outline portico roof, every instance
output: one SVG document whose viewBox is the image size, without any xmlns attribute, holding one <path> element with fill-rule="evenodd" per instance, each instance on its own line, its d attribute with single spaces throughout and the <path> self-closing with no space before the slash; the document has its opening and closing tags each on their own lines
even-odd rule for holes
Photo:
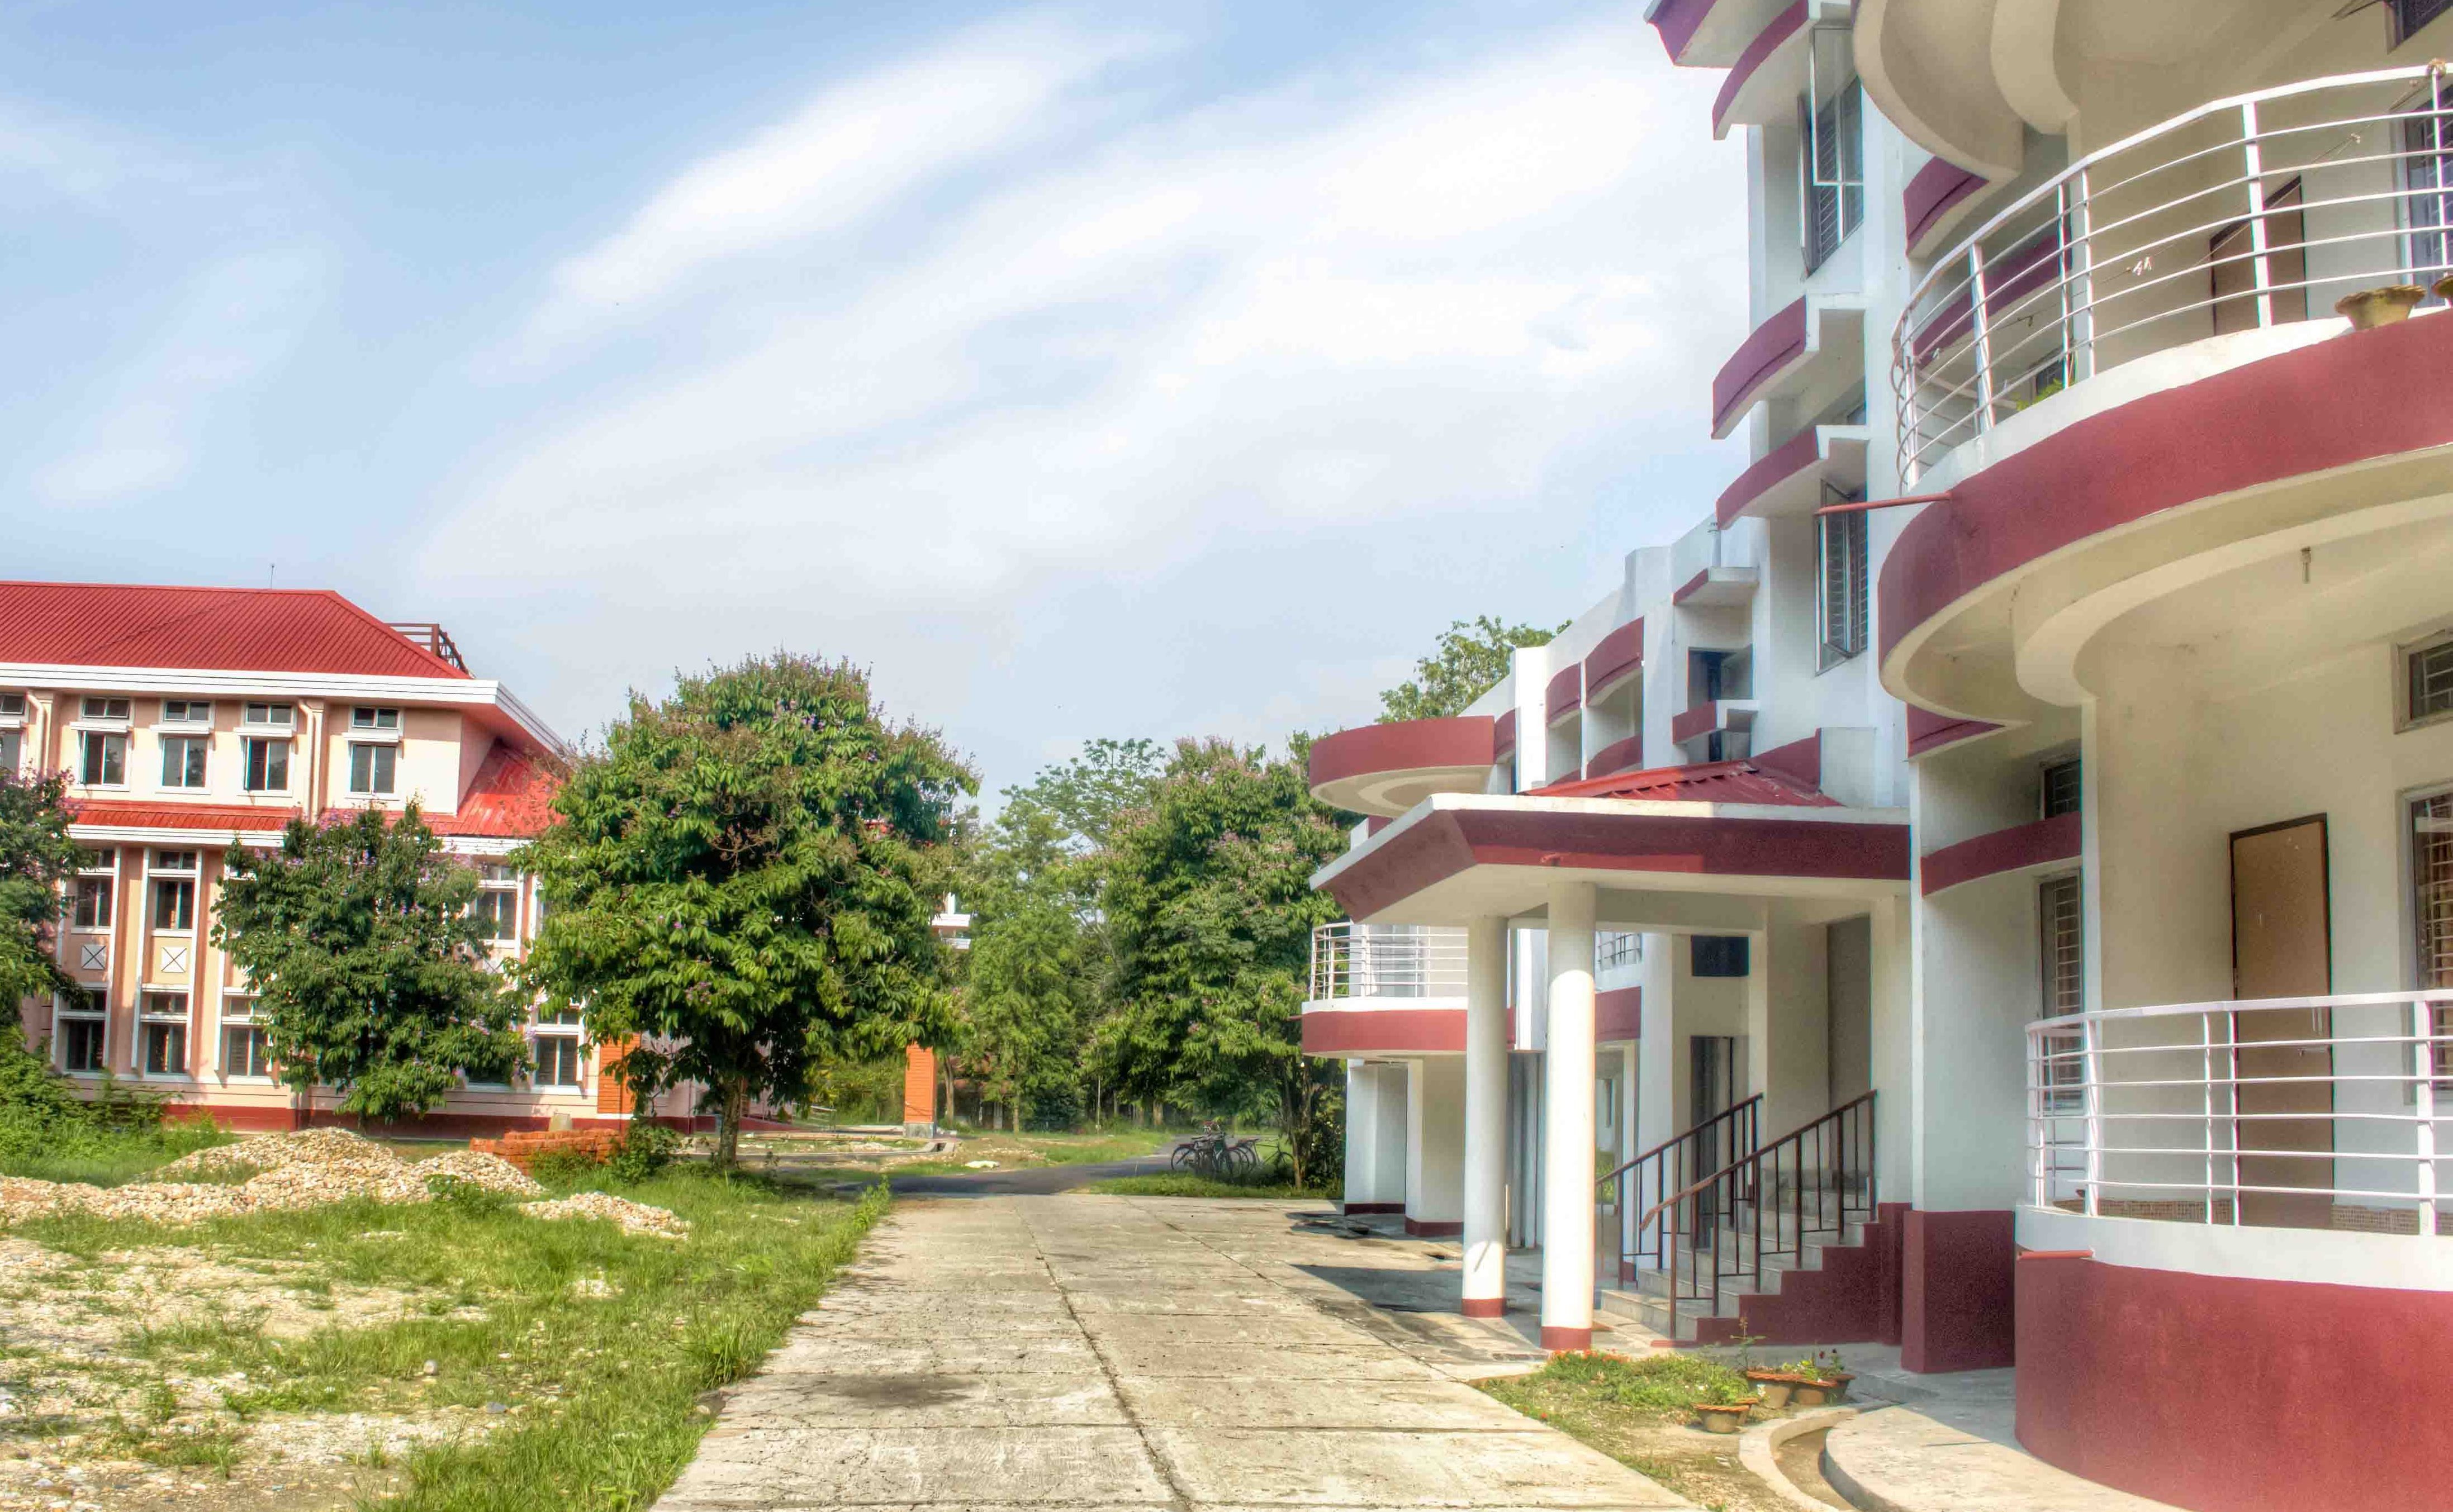
<svg viewBox="0 0 2453 1512">
<path fill-rule="evenodd" d="M 1330 892 L 1356 921 L 1459 925 L 1476 918 L 1538 916 L 1546 908 L 1550 886 L 1560 880 L 1592 881 L 1605 890 L 1604 920 L 1676 929 L 1690 915 L 1694 928 L 1739 927 L 1711 905 L 1771 898 L 1869 899 L 1905 892 L 1910 870 L 1909 827 L 1903 810 L 1851 808 L 1810 787 L 1743 761 L 1621 774 L 1522 794 L 1436 794 L 1314 875 L 1313 885 Z M 1607 897 L 1613 892 L 1668 895 L 1665 914 L 1614 920 Z"/>
</svg>

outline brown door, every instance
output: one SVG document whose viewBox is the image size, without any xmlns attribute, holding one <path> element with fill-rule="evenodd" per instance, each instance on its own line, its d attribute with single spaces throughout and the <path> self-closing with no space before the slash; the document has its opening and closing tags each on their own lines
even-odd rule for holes
<svg viewBox="0 0 2453 1512">
<path fill-rule="evenodd" d="M 2281 1226 L 2327 1227 L 2331 1224 L 2332 1124 L 2331 1050 L 2326 1044 L 2289 1044 L 2327 1039 L 2330 1014 L 2322 1009 L 2232 1014 L 2238 1084 L 2236 1136 L 2240 1150 L 2270 1152 L 2239 1158 L 2243 1186 L 2321 1188 L 2309 1197 L 2283 1192 L 2247 1193 L 2241 1197 L 2241 1222 Z M 2237 999 L 2323 996 L 2331 990 L 2326 820 L 2321 815 L 2237 833 L 2231 837 L 2234 990 Z"/>
</svg>

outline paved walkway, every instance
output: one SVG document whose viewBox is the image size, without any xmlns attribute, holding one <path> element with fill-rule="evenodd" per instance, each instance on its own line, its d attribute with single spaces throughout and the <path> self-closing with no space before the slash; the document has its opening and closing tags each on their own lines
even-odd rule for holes
<svg viewBox="0 0 2453 1512">
<path fill-rule="evenodd" d="M 1463 1382 L 1536 1361 L 1512 1329 L 1447 1315 L 1383 1311 L 1364 1299 L 1377 1290 L 1419 1291 L 1440 1278 L 1424 1246 L 1351 1235 L 1315 1205 L 1067 1195 L 901 1200 L 819 1308 L 805 1317 L 757 1377 L 734 1390 L 698 1457 L 658 1506 L 667 1512 L 839 1507 L 1189 1509 L 1196 1508 L 1672 1508 L 1691 1505 L 1614 1461 L 1516 1414 Z"/>
</svg>

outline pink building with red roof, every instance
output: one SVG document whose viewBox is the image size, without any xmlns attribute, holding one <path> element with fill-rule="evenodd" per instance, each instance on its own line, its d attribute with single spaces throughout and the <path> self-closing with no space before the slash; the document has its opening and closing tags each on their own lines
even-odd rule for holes
<svg viewBox="0 0 2453 1512">
<path fill-rule="evenodd" d="M 292 818 L 416 804 L 448 846 L 484 875 L 481 907 L 503 954 L 515 954 L 532 937 L 538 915 L 533 885 L 504 859 L 548 823 L 563 745 L 542 720 L 497 681 L 475 677 L 440 626 L 385 622 L 331 591 L 0 582 L 0 768 L 68 772 L 76 836 L 88 854 L 58 937 L 60 963 L 79 986 L 57 1000 L 23 1005 L 26 1026 L 71 1078 L 121 1077 L 238 1125 L 286 1125 L 302 1112 L 270 1075 L 248 987 L 209 937 L 223 854 L 232 841 L 269 846 Z M 431 1122 L 444 1128 L 498 1128 L 621 1116 L 620 1089 L 601 1074 L 575 1018 L 532 1023 L 535 1072 L 519 1086 L 467 1086 Z"/>
</svg>

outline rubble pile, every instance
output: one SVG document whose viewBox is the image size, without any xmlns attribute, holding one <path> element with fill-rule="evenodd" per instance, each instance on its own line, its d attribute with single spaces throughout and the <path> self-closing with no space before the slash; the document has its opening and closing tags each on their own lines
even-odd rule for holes
<svg viewBox="0 0 2453 1512">
<path fill-rule="evenodd" d="M 522 1204 L 519 1211 L 543 1220 L 590 1218 L 613 1222 L 627 1231 L 659 1238 L 681 1239 L 687 1236 L 690 1224 L 668 1210 L 597 1192 L 584 1192 L 563 1199 Z"/>
</svg>

